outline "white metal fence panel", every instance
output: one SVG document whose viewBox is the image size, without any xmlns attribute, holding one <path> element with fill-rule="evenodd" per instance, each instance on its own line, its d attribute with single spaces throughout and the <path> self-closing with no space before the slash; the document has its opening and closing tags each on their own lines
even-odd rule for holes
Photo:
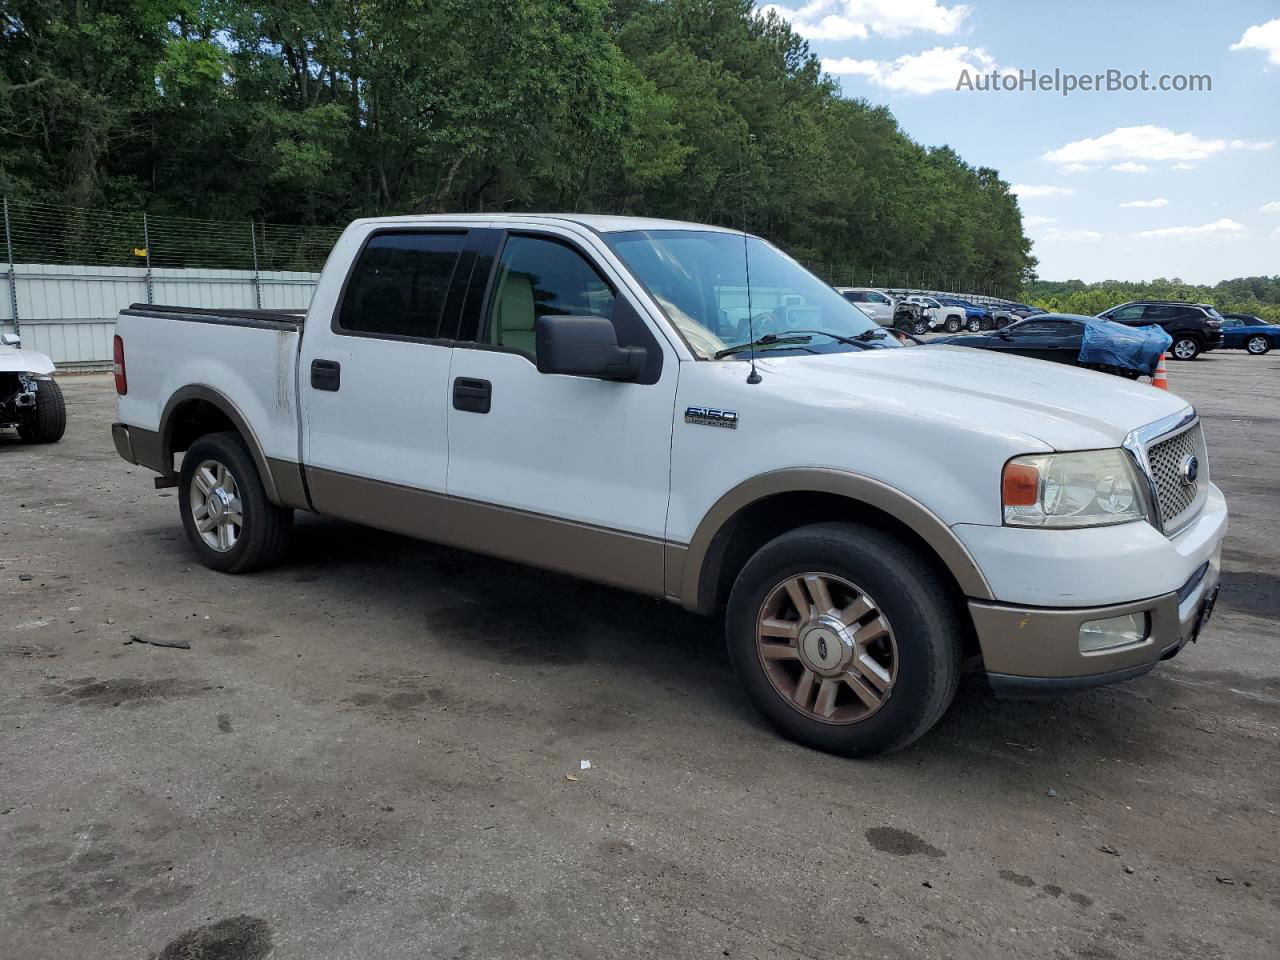
<svg viewBox="0 0 1280 960">
<path fill-rule="evenodd" d="M 48 354 L 60 368 L 100 368 L 110 365 L 114 318 L 120 309 L 136 301 L 210 308 L 245 308 L 306 309 L 319 276 L 317 272 L 158 268 L 151 269 L 150 291 L 146 268 L 19 263 L 14 266 L 12 281 L 7 272 L 0 276 L 0 328 L 13 331 L 13 294 L 17 301 L 18 326 L 25 346 Z"/>
</svg>

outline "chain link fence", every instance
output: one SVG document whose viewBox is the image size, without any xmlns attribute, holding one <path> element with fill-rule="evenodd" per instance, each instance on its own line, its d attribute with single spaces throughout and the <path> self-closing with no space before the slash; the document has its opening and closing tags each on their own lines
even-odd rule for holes
<svg viewBox="0 0 1280 960">
<path fill-rule="evenodd" d="M 847 264 L 804 262 L 804 266 L 833 287 L 866 287 L 892 291 L 953 296 L 971 300 L 980 303 L 1011 303 L 1006 291 L 994 284 L 980 279 L 942 272 L 899 270 L 883 267 L 864 267 Z"/>
<path fill-rule="evenodd" d="M 64 264 L 164 268 L 189 268 L 318 272 L 343 228 L 281 225 L 252 221 L 225 221 L 152 215 L 142 212 L 75 208 L 34 201 L 4 200 L 3 249 L 10 263 Z"/>
</svg>

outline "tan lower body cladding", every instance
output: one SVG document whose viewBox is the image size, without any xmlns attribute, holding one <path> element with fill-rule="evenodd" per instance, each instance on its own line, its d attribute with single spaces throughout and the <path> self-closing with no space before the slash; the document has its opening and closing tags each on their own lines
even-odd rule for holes
<svg viewBox="0 0 1280 960">
<path fill-rule="evenodd" d="M 316 512 L 397 533 L 506 559 L 652 595 L 665 596 L 666 555 L 672 548 L 661 540 L 477 502 L 376 480 L 313 468 L 305 469 L 312 507 Z"/>
</svg>

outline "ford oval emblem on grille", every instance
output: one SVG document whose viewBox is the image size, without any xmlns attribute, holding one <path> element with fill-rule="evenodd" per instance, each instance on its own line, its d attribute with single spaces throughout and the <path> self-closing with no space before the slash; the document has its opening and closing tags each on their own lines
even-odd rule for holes
<svg viewBox="0 0 1280 960">
<path fill-rule="evenodd" d="M 1182 460 L 1179 469 L 1180 476 L 1183 484 L 1187 486 L 1191 486 L 1195 484 L 1198 478 L 1199 466 L 1198 458 L 1194 455 L 1189 455 Z"/>
</svg>

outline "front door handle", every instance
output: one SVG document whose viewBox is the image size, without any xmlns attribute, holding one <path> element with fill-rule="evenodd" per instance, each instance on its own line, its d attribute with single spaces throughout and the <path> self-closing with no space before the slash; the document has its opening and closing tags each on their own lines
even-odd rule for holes
<svg viewBox="0 0 1280 960">
<path fill-rule="evenodd" d="M 331 392 L 337 392 L 340 387 L 340 364 L 336 361 L 320 359 L 314 359 L 311 365 L 311 385 L 313 389 Z"/>
<path fill-rule="evenodd" d="M 453 389 L 453 408 L 463 411 L 485 414 L 490 413 L 492 390 L 491 383 L 487 380 L 460 377 L 455 379 Z"/>
</svg>

